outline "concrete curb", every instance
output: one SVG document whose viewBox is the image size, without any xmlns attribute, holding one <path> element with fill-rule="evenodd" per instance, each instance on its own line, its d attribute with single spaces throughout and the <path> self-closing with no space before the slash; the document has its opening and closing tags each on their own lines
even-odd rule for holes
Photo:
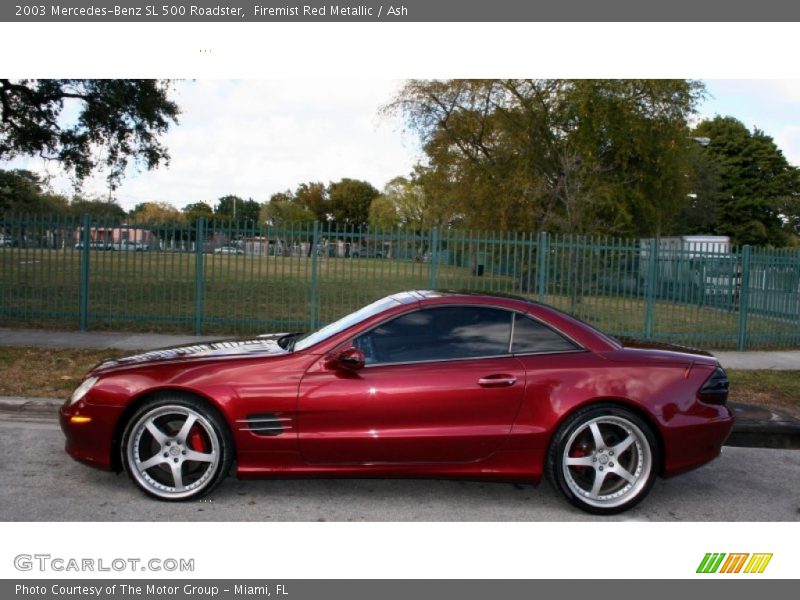
<svg viewBox="0 0 800 600">
<path fill-rule="evenodd" d="M 800 449 L 800 420 L 779 411 L 766 407 L 735 403 L 730 403 L 730 407 L 736 416 L 736 420 L 733 431 L 725 443 L 729 446 L 788 449 Z"/>
<path fill-rule="evenodd" d="M 46 413 L 56 413 L 60 407 L 64 404 L 64 399 L 29 397 L 10 397 L 0 396 L 0 412 L 13 413 L 35 413 L 39 414 Z"/>
<path fill-rule="evenodd" d="M 730 406 L 736 416 L 736 421 L 733 431 L 725 445 L 729 446 L 786 449 L 800 449 L 800 420 L 769 408 L 744 404 L 731 403 Z M 42 398 L 10 397 L 0 396 L 0 414 L 22 416 L 27 414 L 32 417 L 55 416 L 63 403 L 64 399 Z"/>
</svg>

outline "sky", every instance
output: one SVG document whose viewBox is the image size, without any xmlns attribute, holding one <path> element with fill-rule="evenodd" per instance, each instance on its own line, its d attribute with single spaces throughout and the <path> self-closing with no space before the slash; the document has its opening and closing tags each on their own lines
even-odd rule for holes
<svg viewBox="0 0 800 600">
<path fill-rule="evenodd" d="M 310 79 L 226 80 L 206 79 L 176 82 L 174 96 L 182 112 L 178 126 L 174 126 L 163 139 L 172 157 L 170 164 L 153 171 L 130 171 L 114 196 L 126 211 L 144 201 L 166 201 L 180 208 L 192 202 L 207 201 L 213 205 L 218 197 L 231 194 L 264 202 L 274 193 L 294 188 L 301 182 L 320 181 L 325 183 L 347 177 L 367 180 L 380 189 L 395 176 L 408 174 L 423 155 L 416 138 L 398 118 L 381 115 L 381 107 L 390 101 L 402 85 L 402 80 L 380 79 Z M 751 128 L 757 126 L 773 137 L 792 164 L 800 165 L 800 80 L 708 80 L 708 96 L 700 106 L 699 118 L 717 115 L 733 115 Z M 15 159 L 0 168 L 24 168 L 47 175 L 54 191 L 71 194 L 71 182 L 59 169 L 38 159 Z M 105 198 L 109 193 L 102 174 L 85 182 L 84 193 Z"/>
</svg>

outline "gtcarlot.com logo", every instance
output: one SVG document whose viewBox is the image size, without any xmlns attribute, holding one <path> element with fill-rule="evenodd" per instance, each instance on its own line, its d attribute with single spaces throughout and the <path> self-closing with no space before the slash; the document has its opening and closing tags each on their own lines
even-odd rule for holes
<svg viewBox="0 0 800 600">
<path fill-rule="evenodd" d="M 195 570 L 194 559 L 176 558 L 137 558 L 133 557 L 119 558 L 54 557 L 49 554 L 20 554 L 14 557 L 14 566 L 17 571 L 90 572 L 139 572 L 143 571 L 190 572 Z"/>
<path fill-rule="evenodd" d="M 706 553 L 696 570 L 697 573 L 711 574 L 712 573 L 727 574 L 748 573 L 752 574 L 763 573 L 773 556 L 773 553 Z"/>
</svg>

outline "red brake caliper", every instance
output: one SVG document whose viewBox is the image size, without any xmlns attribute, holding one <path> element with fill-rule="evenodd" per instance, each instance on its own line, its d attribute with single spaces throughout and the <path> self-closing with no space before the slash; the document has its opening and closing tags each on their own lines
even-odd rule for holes
<svg viewBox="0 0 800 600">
<path fill-rule="evenodd" d="M 191 430 L 189 436 L 189 445 L 191 449 L 197 452 L 205 453 L 208 451 L 206 441 L 199 426 L 195 425 Z"/>
<path fill-rule="evenodd" d="M 573 446 L 568 455 L 572 458 L 581 458 L 588 455 L 588 447 L 584 444 Z M 583 466 L 576 466 L 575 468 L 580 469 L 584 469 L 588 467 Z"/>
</svg>

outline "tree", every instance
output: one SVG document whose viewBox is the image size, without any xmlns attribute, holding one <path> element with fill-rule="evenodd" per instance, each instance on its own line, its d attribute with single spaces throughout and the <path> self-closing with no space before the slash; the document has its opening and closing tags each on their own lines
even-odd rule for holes
<svg viewBox="0 0 800 600">
<path fill-rule="evenodd" d="M 125 211 L 114 201 L 75 196 L 70 199 L 62 195 L 53 193 L 45 189 L 44 183 L 38 174 L 23 170 L 8 171 L 0 170 L 0 215 L 7 213 L 46 215 L 52 217 L 63 215 L 78 217 L 85 214 L 102 219 L 123 219 L 126 215 Z"/>
<path fill-rule="evenodd" d="M 84 214 L 87 214 L 100 219 L 124 219 L 127 215 L 123 208 L 113 200 L 89 199 L 77 196 L 72 198 L 69 204 L 69 213 L 77 217 Z"/>
<path fill-rule="evenodd" d="M 294 225 L 307 225 L 315 221 L 315 215 L 306 207 L 295 201 L 288 200 L 281 194 L 276 194 L 271 197 L 270 201 L 262 205 L 259 221 L 278 228 L 288 228 Z"/>
<path fill-rule="evenodd" d="M 119 185 L 130 161 L 151 169 L 169 161 L 168 151 L 159 139 L 173 123 L 177 123 L 178 107 L 169 97 L 170 83 L 164 80 L 87 79 L 24 79 L 18 80 L 0 79 L 0 160 L 8 160 L 18 156 L 37 156 L 60 163 L 80 183 L 100 166 L 107 168 L 109 186 L 113 189 Z"/>
<path fill-rule="evenodd" d="M 800 195 L 800 169 L 790 165 L 771 137 L 756 128 L 751 131 L 734 117 L 717 117 L 699 123 L 693 132 L 693 136 L 709 138 L 710 142 L 699 150 L 694 170 L 696 187 L 692 204 L 696 213 L 705 213 L 705 224 L 711 232 L 730 236 L 735 243 L 746 244 L 784 246 L 790 241 L 790 235 L 797 235 L 800 231 L 797 226 L 800 222 L 797 199 Z"/>
<path fill-rule="evenodd" d="M 387 183 L 381 195 L 373 201 L 370 210 L 370 226 L 391 227 L 399 226 L 411 231 L 418 232 L 436 227 L 446 226 L 454 223 L 454 215 L 446 209 L 441 211 L 442 206 L 427 194 L 422 179 L 424 170 L 418 168 L 410 178 L 402 177 L 396 177 Z"/>
<path fill-rule="evenodd" d="M 214 216 L 213 208 L 207 202 L 197 202 L 195 203 L 191 203 L 183 207 L 182 211 L 188 222 L 195 222 L 198 218 L 203 218 L 209 221 L 213 220 Z"/>
<path fill-rule="evenodd" d="M 400 219 L 395 202 L 389 197 L 385 195 L 380 195 L 372 201 L 369 210 L 369 224 L 371 228 L 387 230 L 396 228 L 400 224 Z"/>
<path fill-rule="evenodd" d="M 656 234 L 669 231 L 686 197 L 686 148 L 691 144 L 687 122 L 704 90 L 698 82 L 679 80 L 411 80 L 384 111 L 403 114 L 411 128 L 420 135 L 427 158 L 426 175 L 420 179 L 427 195 L 443 204 L 468 227 L 519 230 L 543 229 L 576 233 L 609 232 L 635 234 Z"/>
<path fill-rule="evenodd" d="M 294 192 L 293 200 L 299 203 L 312 212 L 317 220 L 325 224 L 330 219 L 330 210 L 328 194 L 325 185 L 320 182 L 301 183 Z"/>
<path fill-rule="evenodd" d="M 65 198 L 45 192 L 41 178 L 37 174 L 24 170 L 0 170 L 0 215 L 4 213 L 26 213 L 37 214 L 61 212 L 65 210 L 67 202 Z"/>
<path fill-rule="evenodd" d="M 380 194 L 369 182 L 345 178 L 337 182 L 331 183 L 328 188 L 329 205 L 334 222 L 338 228 L 350 227 L 361 230 L 367 226 L 369 219 L 369 211 L 371 203 Z"/>
<path fill-rule="evenodd" d="M 236 224 L 241 223 L 252 225 L 258 223 L 261 206 L 259 203 L 251 198 L 245 200 L 238 196 L 234 195 L 226 195 L 219 199 L 215 208 L 214 213 L 216 218 L 230 221 Z"/>
<path fill-rule="evenodd" d="M 185 216 L 176 208 L 170 204 L 165 202 L 146 202 L 137 204 L 131 212 L 131 216 L 137 224 L 155 225 L 172 224 L 183 224 L 185 220 Z"/>
</svg>

